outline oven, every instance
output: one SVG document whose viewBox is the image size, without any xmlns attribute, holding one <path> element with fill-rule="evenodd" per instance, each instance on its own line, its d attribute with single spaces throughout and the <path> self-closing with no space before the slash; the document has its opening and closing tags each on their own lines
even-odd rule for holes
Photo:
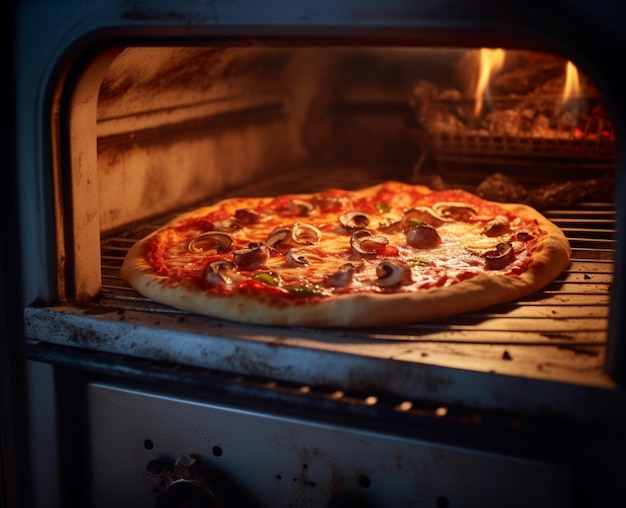
<svg viewBox="0 0 626 508">
<path fill-rule="evenodd" d="M 608 506 L 624 498 L 626 394 L 624 232 L 624 80 L 615 55 L 625 48 L 619 8 L 604 0 L 590 5 L 572 0 L 553 6 L 537 2 L 388 2 L 113 1 L 23 2 L 14 6 L 11 142 L 6 157 L 13 163 L 2 191 L 2 444 L 2 507 L 113 506 L 327 507 Z M 405 326 L 338 328 L 251 326 L 181 312 L 145 299 L 120 279 L 119 268 L 130 245 L 180 213 L 226 197 L 319 191 L 330 186 L 354 189 L 391 179 L 445 188 L 483 189 L 495 176 L 518 190 L 564 231 L 574 249 L 570 266 L 550 285 L 530 296 L 475 312 Z"/>
</svg>

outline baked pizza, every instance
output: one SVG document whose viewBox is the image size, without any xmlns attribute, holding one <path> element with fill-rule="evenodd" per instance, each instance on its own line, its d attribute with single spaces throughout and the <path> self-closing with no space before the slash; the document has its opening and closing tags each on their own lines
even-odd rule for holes
<svg viewBox="0 0 626 508">
<path fill-rule="evenodd" d="M 441 318 L 521 298 L 551 283 L 568 265 L 571 251 L 568 241 L 560 229 L 528 205 L 490 202 L 463 190 L 434 191 L 426 187 L 391 181 L 358 190 L 329 189 L 309 194 L 231 198 L 184 213 L 132 246 L 121 268 L 121 277 L 140 293 L 153 300 L 183 310 L 238 322 L 278 325 L 344 326 L 348 327 L 405 324 Z"/>
</svg>

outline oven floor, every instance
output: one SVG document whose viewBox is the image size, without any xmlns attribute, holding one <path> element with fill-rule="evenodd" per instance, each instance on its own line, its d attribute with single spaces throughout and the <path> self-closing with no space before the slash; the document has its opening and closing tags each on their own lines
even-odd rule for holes
<svg viewBox="0 0 626 508">
<path fill-rule="evenodd" d="M 446 401 L 451 404 L 518 409 L 536 413 L 549 406 L 556 412 L 583 417 L 605 414 L 621 395 L 604 371 L 611 283 L 613 275 L 615 212 L 611 203 L 586 203 L 572 207 L 542 211 L 568 235 L 573 251 L 572 263 L 555 281 L 541 291 L 520 300 L 444 320 L 399 327 L 372 329 L 327 329 L 249 326 L 203 317 L 175 310 L 143 298 L 119 278 L 119 269 L 126 252 L 134 242 L 160 226 L 168 216 L 103 238 L 102 244 L 102 290 L 98 299 L 90 304 L 26 309 L 27 334 L 30 339 L 151 359 L 306 384 L 372 392 L 381 391 L 401 397 Z M 365 181 L 361 175 L 342 168 L 343 182 L 330 182 L 344 187 L 374 184 L 377 178 Z M 306 183 L 308 191 L 328 185 L 308 176 L 294 179 Z M 294 184 L 290 192 L 305 192 Z"/>
</svg>

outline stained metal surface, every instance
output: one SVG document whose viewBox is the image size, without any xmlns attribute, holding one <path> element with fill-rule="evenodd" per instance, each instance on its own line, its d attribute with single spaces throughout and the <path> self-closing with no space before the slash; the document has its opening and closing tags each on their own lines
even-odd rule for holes
<svg viewBox="0 0 626 508">
<path fill-rule="evenodd" d="M 154 506 L 159 476 L 145 467 L 153 460 L 175 460 L 179 454 L 200 454 L 209 465 L 227 476 L 230 496 L 244 494 L 250 507 L 290 507 L 311 508 L 333 506 L 448 506 L 479 507 L 503 504 L 510 507 L 551 507 L 568 506 L 568 471 L 546 462 L 475 450 L 470 448 L 382 434 L 339 424 L 328 424 L 189 400 L 185 401 L 161 395 L 103 384 L 93 384 L 88 387 L 89 425 L 89 450 L 93 457 L 91 475 L 93 495 L 90 505 L 96 507 L 124 506 L 143 507 Z"/>
</svg>

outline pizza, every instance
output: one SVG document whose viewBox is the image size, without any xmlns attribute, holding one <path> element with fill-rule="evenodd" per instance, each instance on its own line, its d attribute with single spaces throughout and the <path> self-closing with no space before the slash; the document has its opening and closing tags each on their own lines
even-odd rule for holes
<svg viewBox="0 0 626 508">
<path fill-rule="evenodd" d="M 434 191 L 424 186 L 391 181 L 356 190 L 329 189 L 314 193 L 259 197 L 234 197 L 181 214 L 132 246 L 121 267 L 121 277 L 145 297 L 176 308 L 221 319 L 253 324 L 354 327 L 405 324 L 437 319 L 518 299 L 549 285 L 568 265 L 571 253 L 569 243 L 560 229 L 531 207 L 522 204 L 490 202 L 463 190 Z"/>
</svg>

